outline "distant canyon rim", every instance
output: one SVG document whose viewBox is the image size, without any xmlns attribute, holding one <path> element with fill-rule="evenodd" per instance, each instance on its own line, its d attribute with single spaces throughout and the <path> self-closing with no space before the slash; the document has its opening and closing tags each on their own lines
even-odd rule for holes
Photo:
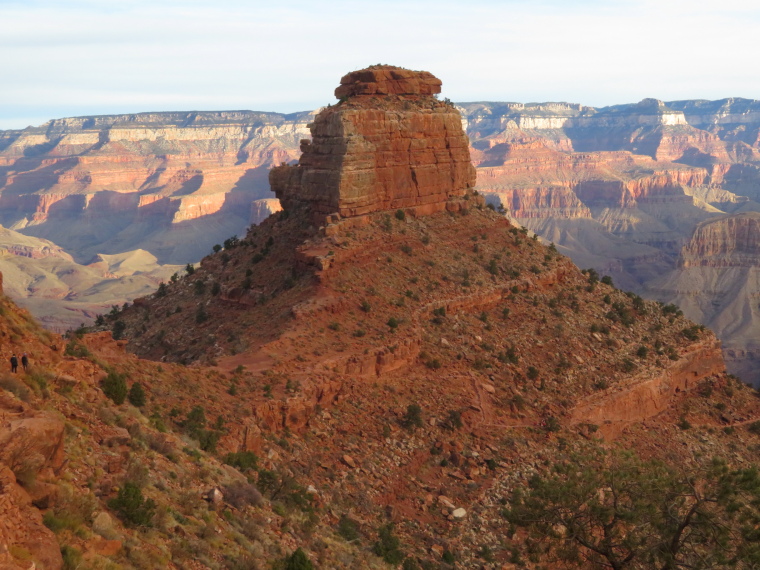
<svg viewBox="0 0 760 570">
<path fill-rule="evenodd" d="M 760 348 L 760 101 L 733 98 L 716 101 L 692 100 L 665 102 L 649 98 L 635 104 L 596 108 L 575 104 L 482 102 L 457 104 L 477 175 L 476 188 L 496 210 L 555 245 L 578 265 L 611 277 L 617 286 L 649 298 L 679 305 L 687 316 L 717 331 L 730 371 L 757 385 Z M 212 247 L 281 209 L 267 181 L 272 166 L 295 162 L 308 147 L 315 112 L 288 114 L 227 111 L 153 113 L 67 118 L 16 131 L 0 131 L 0 265 L 7 293 L 53 330 L 61 331 L 92 321 L 96 315 L 155 290 L 158 284 L 210 252 Z M 364 207 L 359 195 L 353 207 Z"/>
</svg>

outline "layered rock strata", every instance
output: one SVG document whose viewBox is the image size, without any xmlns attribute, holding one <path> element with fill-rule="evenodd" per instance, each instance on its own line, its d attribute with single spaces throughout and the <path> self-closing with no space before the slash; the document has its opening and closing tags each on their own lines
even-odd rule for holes
<svg viewBox="0 0 760 570">
<path fill-rule="evenodd" d="M 252 201 L 269 198 L 267 179 L 269 167 L 297 158 L 299 141 L 307 132 L 306 126 L 312 115 L 308 113 L 288 115 L 242 111 L 224 112 L 150 113 L 61 119 L 21 131 L 0 133 L 0 224 L 50 240 L 68 250 L 80 262 L 97 253 L 119 253 L 131 249 L 149 249 L 163 261 L 183 262 L 196 261 L 207 248 L 235 233 L 241 234 L 250 223 L 257 223 L 267 208 L 252 208 Z M 188 243 L 198 251 L 188 251 Z"/>
<path fill-rule="evenodd" d="M 475 170 L 470 161 L 468 138 L 463 131 L 459 112 L 452 106 L 433 97 L 440 89 L 440 81 L 427 72 L 416 72 L 388 66 L 377 66 L 343 76 L 336 93 L 341 102 L 320 112 L 310 127 L 313 140 L 301 142 L 302 155 L 297 166 L 279 166 L 270 172 L 271 187 L 286 209 L 306 204 L 317 218 L 336 213 L 343 217 L 357 216 L 381 210 L 411 208 L 421 213 L 429 213 L 455 207 L 455 199 L 461 199 L 475 184 Z"/>
<path fill-rule="evenodd" d="M 712 218 L 698 225 L 689 243 L 685 245 L 681 253 L 680 267 L 756 267 L 760 262 L 760 213 L 754 212 Z"/>
</svg>

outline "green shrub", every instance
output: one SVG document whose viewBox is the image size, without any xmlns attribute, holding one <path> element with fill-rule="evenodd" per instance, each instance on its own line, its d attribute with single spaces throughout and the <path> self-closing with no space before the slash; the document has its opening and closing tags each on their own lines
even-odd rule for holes
<svg viewBox="0 0 760 570">
<path fill-rule="evenodd" d="M 452 431 L 456 429 L 463 427 L 463 423 L 461 417 L 461 412 L 456 410 L 449 410 L 446 420 L 442 424 L 444 428 Z"/>
<path fill-rule="evenodd" d="M 112 335 L 115 340 L 120 340 L 126 328 L 126 323 L 119 319 L 113 324 L 112 329 Z"/>
<path fill-rule="evenodd" d="M 560 424 L 556 417 L 550 415 L 545 422 L 543 428 L 548 432 L 558 432 L 561 428 Z"/>
<path fill-rule="evenodd" d="M 241 452 L 228 453 L 224 458 L 225 463 L 234 467 L 243 472 L 249 470 L 256 470 L 258 459 L 256 454 L 250 451 L 243 451 Z"/>
<path fill-rule="evenodd" d="M 403 552 L 400 548 L 400 542 L 393 532 L 393 524 L 391 523 L 380 528 L 379 533 L 379 538 L 373 548 L 373 552 L 377 555 L 383 558 L 383 560 L 389 564 L 398 565 L 404 560 L 405 556 Z"/>
<path fill-rule="evenodd" d="M 341 517 L 338 524 L 338 532 L 342 538 L 349 542 L 357 540 L 360 536 L 358 530 L 358 524 L 352 519 L 344 514 Z"/>
<path fill-rule="evenodd" d="M 62 516 L 58 515 L 51 510 L 45 513 L 43 517 L 43 524 L 56 534 L 63 530 L 68 529 L 74 530 L 79 525 L 78 521 L 74 521 L 62 513 Z"/>
<path fill-rule="evenodd" d="M 402 425 L 408 428 L 413 428 L 422 427 L 423 423 L 421 415 L 421 407 L 416 404 L 410 404 L 407 408 L 406 412 L 401 421 Z"/>
<path fill-rule="evenodd" d="M 499 353 L 497 357 L 500 362 L 505 363 L 517 364 L 519 362 L 519 358 L 517 354 L 514 346 L 511 346 L 503 352 Z"/>
<path fill-rule="evenodd" d="M 224 500 L 238 509 L 242 509 L 248 506 L 260 506 L 262 502 L 262 495 L 253 485 L 245 481 L 237 481 L 223 487 Z"/>
<path fill-rule="evenodd" d="M 101 381 L 101 387 L 105 395 L 113 401 L 117 405 L 121 405 L 124 401 L 127 395 L 126 375 L 112 371 Z"/>
<path fill-rule="evenodd" d="M 82 553 L 78 549 L 68 545 L 64 545 L 60 547 L 63 563 L 63 570 L 75 570 L 82 567 Z"/>
<path fill-rule="evenodd" d="M 313 570 L 314 566 L 304 551 L 300 547 L 288 557 L 286 557 L 284 566 L 282 566 L 283 570 Z"/>
<path fill-rule="evenodd" d="M 695 341 L 699 339 L 700 334 L 704 329 L 704 325 L 695 325 L 688 327 L 684 328 L 681 332 L 684 337 L 691 341 Z"/>
<path fill-rule="evenodd" d="M 661 310 L 663 315 L 667 315 L 682 316 L 683 314 L 677 305 L 673 304 L 666 304 L 668 305 L 663 305 Z"/>
<path fill-rule="evenodd" d="M 146 395 L 144 390 L 139 382 L 135 382 L 131 387 L 128 396 L 129 401 L 133 406 L 137 407 L 141 407 L 145 405 L 146 401 Z"/>
<path fill-rule="evenodd" d="M 181 424 L 187 433 L 192 437 L 196 437 L 197 433 L 206 426 L 205 409 L 201 406 L 197 405 L 188 413 L 185 419 Z"/>
<path fill-rule="evenodd" d="M 109 500 L 108 507 L 114 510 L 122 521 L 129 526 L 151 526 L 151 521 L 155 512 L 155 502 L 151 499 L 144 499 L 140 487 L 134 483 L 127 481 L 119 490 L 116 498 Z"/>
<path fill-rule="evenodd" d="M 395 214 L 396 219 L 400 221 L 404 221 L 406 218 L 405 212 L 401 209 L 398 209 Z"/>
<path fill-rule="evenodd" d="M 26 384 L 9 374 L 0 376 L 0 388 L 12 393 L 21 400 L 25 402 L 30 402 L 31 398 L 31 393 Z"/>
<path fill-rule="evenodd" d="M 601 379 L 595 382 L 592 385 L 595 390 L 605 390 L 609 387 L 609 383 L 605 379 Z"/>
</svg>

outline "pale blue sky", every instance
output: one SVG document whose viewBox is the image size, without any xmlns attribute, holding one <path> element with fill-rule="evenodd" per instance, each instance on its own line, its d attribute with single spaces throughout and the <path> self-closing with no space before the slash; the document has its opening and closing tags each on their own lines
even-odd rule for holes
<svg viewBox="0 0 760 570">
<path fill-rule="evenodd" d="M 246 109 L 287 112 L 313 109 L 333 101 L 332 93 L 343 73 L 379 62 L 428 70 L 443 79 L 443 95 L 453 100 L 568 101 L 597 106 L 637 101 L 645 97 L 664 99 L 743 97 L 760 99 L 760 75 L 757 70 L 760 6 L 755 0 L 607 0 L 557 1 L 341 0 L 331 1 L 153 0 L 0 0 L 0 128 L 20 128 L 64 116 L 149 111 Z"/>
</svg>

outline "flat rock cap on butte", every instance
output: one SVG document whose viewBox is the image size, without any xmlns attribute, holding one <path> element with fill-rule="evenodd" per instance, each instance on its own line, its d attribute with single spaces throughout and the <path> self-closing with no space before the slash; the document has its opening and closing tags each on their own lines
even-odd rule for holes
<svg viewBox="0 0 760 570">
<path fill-rule="evenodd" d="M 365 69 L 352 72 L 344 76 L 341 80 L 341 84 L 335 91 L 336 98 L 351 97 L 359 95 L 407 95 L 428 96 L 440 93 L 442 82 L 430 72 L 424 71 L 415 71 L 392 66 L 374 66 Z"/>
</svg>

